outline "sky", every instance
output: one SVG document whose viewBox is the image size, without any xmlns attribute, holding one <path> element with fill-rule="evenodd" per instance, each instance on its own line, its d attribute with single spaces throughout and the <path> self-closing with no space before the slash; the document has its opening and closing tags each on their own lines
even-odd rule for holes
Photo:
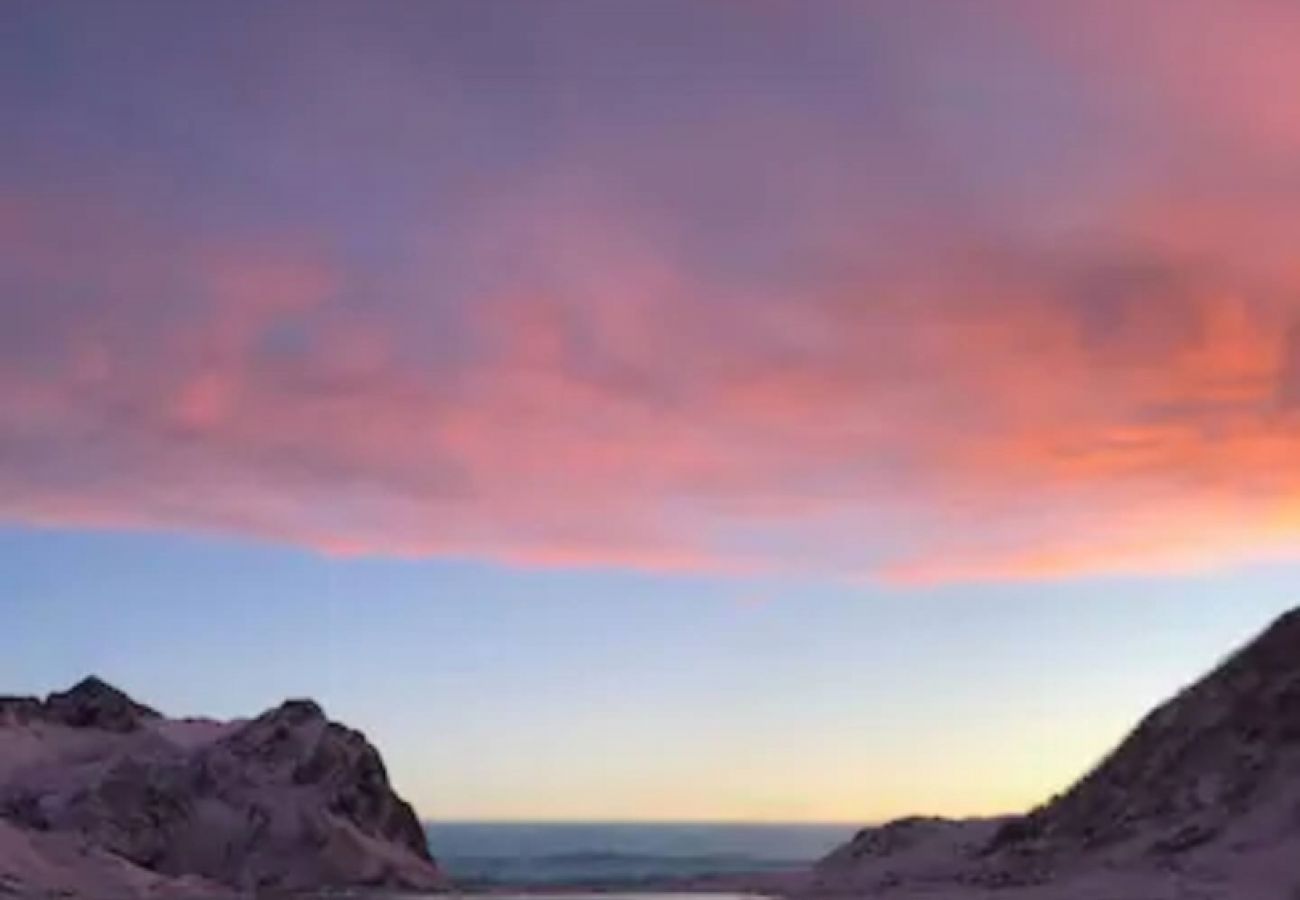
<svg viewBox="0 0 1300 900">
<path fill-rule="evenodd" d="M 1294 104 L 1300 8 L 1267 0 L 825 1 L 726 0 L 170 3 L 16 2 L 0 21 L 0 691 L 46 692 L 94 671 L 171 713 L 250 714 L 288 695 L 310 695 L 380 743 L 398 785 L 427 817 L 869 821 L 907 812 L 971 814 L 1021 809 L 1066 786 L 1156 703 L 1296 601 L 1300 532 L 1300 116 Z"/>
</svg>

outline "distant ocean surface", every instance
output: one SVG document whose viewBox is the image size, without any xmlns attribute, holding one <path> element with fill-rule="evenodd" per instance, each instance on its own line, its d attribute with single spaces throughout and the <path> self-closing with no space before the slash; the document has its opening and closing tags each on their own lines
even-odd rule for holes
<svg viewBox="0 0 1300 900">
<path fill-rule="evenodd" d="M 466 884 L 534 885 L 538 884 L 631 883 L 645 879 L 797 869 L 819 858 L 855 833 L 854 825 L 650 823 L 509 823 L 437 822 L 425 824 L 430 847 L 445 872 L 455 881 Z"/>
</svg>

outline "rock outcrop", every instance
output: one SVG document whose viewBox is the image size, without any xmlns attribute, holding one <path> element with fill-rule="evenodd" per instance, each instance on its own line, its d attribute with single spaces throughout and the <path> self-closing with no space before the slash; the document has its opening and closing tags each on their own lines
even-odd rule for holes
<svg viewBox="0 0 1300 900">
<path fill-rule="evenodd" d="M 1005 820 L 957 820 L 928 817 L 910 817 L 862 829 L 849 841 L 824 858 L 815 869 L 814 886 L 829 893 L 875 894 L 905 885 L 914 888 L 966 883 L 972 863 Z"/>
<path fill-rule="evenodd" d="M 0 822 L 17 863 L 0 852 L 0 886 L 39 888 L 59 866 L 39 864 L 43 858 L 80 858 L 96 870 L 101 892 L 136 893 L 199 885 L 208 890 L 308 890 L 326 887 L 370 886 L 427 890 L 442 883 L 413 810 L 393 792 L 379 754 L 360 733 L 328 720 L 315 702 L 292 700 L 250 721 L 169 720 L 96 679 L 88 679 L 71 690 L 40 701 L 29 698 L 0 699 Z M 76 891 L 76 878 L 65 874 L 53 887 Z"/>
<path fill-rule="evenodd" d="M 817 866 L 817 883 L 826 892 L 867 894 L 948 887 L 955 891 L 1022 887 L 1034 896 L 1054 896 L 1062 884 L 1090 897 L 1086 884 L 1113 891 L 1121 881 L 1139 897 L 1300 897 L 1300 760 L 1300 612 L 1286 614 L 1210 674 L 1149 714 L 1125 741 L 1075 786 L 1027 814 L 998 821 L 907 820 L 865 830 Z"/>
</svg>

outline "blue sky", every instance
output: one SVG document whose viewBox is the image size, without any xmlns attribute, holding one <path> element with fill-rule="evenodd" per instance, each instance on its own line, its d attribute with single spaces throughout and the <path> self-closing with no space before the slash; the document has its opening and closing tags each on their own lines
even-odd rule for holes
<svg viewBox="0 0 1300 900">
<path fill-rule="evenodd" d="M 211 538 L 8 530 L 0 537 L 0 586 L 6 626 L 0 637 L 6 691 L 42 693 L 94 671 L 171 714 L 248 715 L 289 696 L 316 696 L 332 715 L 366 731 L 384 750 L 396 781 L 426 816 L 442 818 L 868 820 L 911 811 L 972 813 L 1024 807 L 1078 775 L 1145 712 L 1294 602 L 1295 567 L 1261 568 L 1199 579 L 1093 580 L 1071 584 L 885 589 L 812 581 L 532 571 L 479 564 L 336 559 L 298 550 Z"/>
</svg>

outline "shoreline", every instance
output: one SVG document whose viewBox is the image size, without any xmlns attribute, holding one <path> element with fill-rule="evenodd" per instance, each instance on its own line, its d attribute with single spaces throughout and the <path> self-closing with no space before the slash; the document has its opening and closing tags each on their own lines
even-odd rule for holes
<svg viewBox="0 0 1300 900">
<path fill-rule="evenodd" d="M 537 882 L 515 884 L 451 883 L 451 892 L 459 896 L 547 896 L 665 895 L 688 896 L 735 895 L 761 897 L 786 897 L 805 892 L 812 885 L 812 872 L 810 868 L 785 872 L 724 873 L 686 878 L 648 878 L 644 879 Z"/>
</svg>

